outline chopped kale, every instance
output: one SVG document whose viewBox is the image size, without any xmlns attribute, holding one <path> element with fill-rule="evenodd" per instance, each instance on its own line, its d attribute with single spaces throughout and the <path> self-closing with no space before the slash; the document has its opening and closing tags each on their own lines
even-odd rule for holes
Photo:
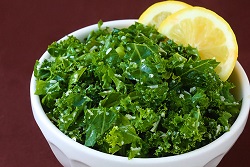
<svg viewBox="0 0 250 167">
<path fill-rule="evenodd" d="M 102 22 L 98 22 L 99 29 L 90 33 L 86 39 L 78 39 L 72 35 L 65 40 L 53 43 L 47 48 L 51 58 L 40 63 L 37 60 L 34 71 L 37 82 L 35 94 L 40 96 L 41 102 L 48 117 L 61 131 L 76 141 L 94 149 L 115 155 L 126 156 L 130 159 L 136 157 L 160 157 L 185 153 L 201 147 L 213 141 L 229 130 L 239 112 L 240 102 L 236 101 L 230 91 L 235 86 L 228 81 L 222 82 L 214 70 L 219 63 L 213 59 L 201 60 L 197 49 L 190 46 L 184 47 L 175 43 L 171 40 L 160 34 L 152 27 L 136 23 L 127 28 L 117 29 L 102 28 Z"/>
</svg>

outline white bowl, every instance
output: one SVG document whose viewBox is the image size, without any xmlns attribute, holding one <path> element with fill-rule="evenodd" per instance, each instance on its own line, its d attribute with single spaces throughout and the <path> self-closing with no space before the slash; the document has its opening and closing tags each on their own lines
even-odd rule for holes
<svg viewBox="0 0 250 167">
<path fill-rule="evenodd" d="M 234 124 L 232 125 L 231 129 L 216 140 L 206 146 L 184 154 L 167 157 L 157 158 L 134 158 L 130 160 L 126 157 L 122 157 L 108 154 L 89 148 L 74 141 L 61 132 L 47 117 L 41 105 L 39 97 L 34 94 L 36 82 L 34 75 L 32 75 L 30 86 L 30 95 L 32 108 L 35 119 L 44 136 L 48 142 L 53 152 L 58 160 L 63 166 L 70 167 L 150 167 L 154 166 L 161 167 L 213 167 L 217 166 L 225 154 L 226 154 L 236 141 L 242 132 L 245 126 L 248 117 L 250 105 L 250 92 L 249 81 L 245 72 L 238 61 L 234 70 L 230 78 L 230 79 L 236 86 L 234 93 L 237 99 L 242 99 L 242 104 L 240 113 Z M 122 28 L 127 27 L 135 22 L 137 20 L 117 20 L 117 21 L 104 22 L 103 27 L 118 28 Z M 97 30 L 99 25 L 95 24 L 81 29 L 69 34 L 81 39 L 87 36 L 92 30 Z M 46 51 L 39 61 L 42 61 L 50 56 Z M 60 40 L 68 38 L 66 36 Z"/>
</svg>

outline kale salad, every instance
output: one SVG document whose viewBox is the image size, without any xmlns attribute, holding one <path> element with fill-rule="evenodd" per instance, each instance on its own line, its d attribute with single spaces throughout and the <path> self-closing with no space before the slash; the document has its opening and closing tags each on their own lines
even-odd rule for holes
<svg viewBox="0 0 250 167">
<path fill-rule="evenodd" d="M 49 118 L 62 132 L 77 142 L 102 152 L 131 158 L 138 157 L 144 158 L 163 157 L 185 153 L 201 147 L 213 141 L 229 130 L 239 113 L 240 102 L 235 100 L 230 91 L 234 86 L 230 81 L 221 81 L 214 69 L 220 63 L 213 59 L 201 60 L 197 49 L 187 46 L 178 45 L 158 32 L 154 27 L 143 25 L 137 22 L 127 28 L 122 29 L 102 27 L 102 20 L 98 24 L 98 30 L 92 32 L 83 40 L 69 35 L 67 39 L 50 44 L 47 50 L 51 57 L 41 62 L 37 61 L 34 68 L 34 75 L 36 79 L 36 95 L 39 95 L 43 108 Z"/>
</svg>

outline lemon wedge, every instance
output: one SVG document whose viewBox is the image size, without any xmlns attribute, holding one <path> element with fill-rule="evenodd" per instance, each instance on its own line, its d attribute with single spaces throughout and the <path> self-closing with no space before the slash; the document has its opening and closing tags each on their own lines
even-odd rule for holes
<svg viewBox="0 0 250 167">
<path fill-rule="evenodd" d="M 170 15 L 182 9 L 189 7 L 191 7 L 192 6 L 183 2 L 177 1 L 161 1 L 163 2 L 158 2 L 152 5 L 144 11 L 141 15 L 138 20 L 138 22 L 143 24 L 146 25 L 155 25 L 156 29 L 158 28 L 162 21 Z"/>
<path fill-rule="evenodd" d="M 223 81 L 227 80 L 231 74 L 235 66 L 237 60 L 238 54 L 238 47 L 235 35 L 229 24 L 220 16 L 214 12 L 208 9 L 201 7 L 190 7 L 176 12 L 164 19 L 160 25 L 158 31 L 164 35 L 171 39 L 178 44 L 181 44 L 185 46 L 189 45 L 198 49 L 201 59 L 208 59 L 215 58 L 219 63 L 215 70 L 220 77 Z"/>
</svg>

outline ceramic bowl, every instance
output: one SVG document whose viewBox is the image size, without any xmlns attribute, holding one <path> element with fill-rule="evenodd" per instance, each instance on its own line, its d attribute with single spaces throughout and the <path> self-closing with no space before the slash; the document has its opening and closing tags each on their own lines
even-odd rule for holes
<svg viewBox="0 0 250 167">
<path fill-rule="evenodd" d="M 64 167 L 150 167 L 154 166 L 161 167 L 213 167 L 217 166 L 224 156 L 234 144 L 244 129 L 248 117 L 250 105 L 250 92 L 249 81 L 245 72 L 238 61 L 230 78 L 230 80 L 237 86 L 234 90 L 234 94 L 237 99 L 242 99 L 242 104 L 240 113 L 234 124 L 232 126 L 229 132 L 227 132 L 211 143 L 203 147 L 187 153 L 168 157 L 156 158 L 134 158 L 130 160 L 126 157 L 117 156 L 104 153 L 87 147 L 74 141 L 62 133 L 47 117 L 43 109 L 38 96 L 34 94 L 36 82 L 34 75 L 32 75 L 30 86 L 30 96 L 33 113 L 35 120 L 57 159 Z M 118 20 L 116 21 L 111 21 L 103 23 L 103 27 L 118 28 L 122 28 L 127 27 L 135 22 L 137 20 Z M 69 34 L 81 39 L 87 36 L 92 30 L 97 30 L 99 25 L 95 24 L 81 29 Z M 46 51 L 42 56 L 39 61 L 42 61 L 50 56 Z M 66 36 L 60 40 L 68 38 Z"/>
</svg>

